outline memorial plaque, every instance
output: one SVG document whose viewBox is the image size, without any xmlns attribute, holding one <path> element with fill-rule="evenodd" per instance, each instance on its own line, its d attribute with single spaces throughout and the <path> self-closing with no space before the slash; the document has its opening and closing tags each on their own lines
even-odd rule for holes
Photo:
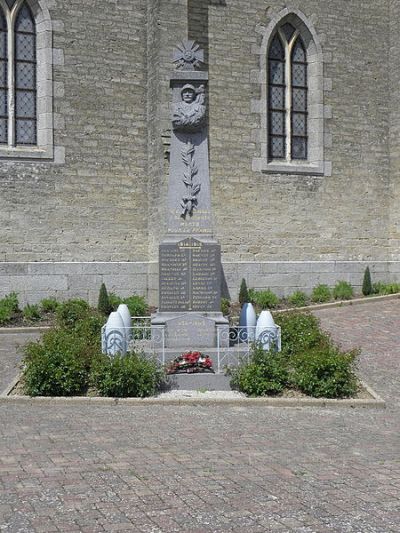
<svg viewBox="0 0 400 533">
<path fill-rule="evenodd" d="M 169 348 L 172 348 L 185 346 L 190 347 L 195 346 L 196 349 L 215 346 L 216 340 L 216 332 L 215 321 L 206 317 L 194 314 L 186 314 L 179 317 L 169 320 L 167 324 L 166 343 Z"/>
<path fill-rule="evenodd" d="M 190 237 L 177 243 L 164 243 L 160 245 L 160 312 L 198 311 L 207 312 L 220 312 L 221 287 L 221 274 L 220 245 L 212 243 L 206 243 Z"/>
</svg>

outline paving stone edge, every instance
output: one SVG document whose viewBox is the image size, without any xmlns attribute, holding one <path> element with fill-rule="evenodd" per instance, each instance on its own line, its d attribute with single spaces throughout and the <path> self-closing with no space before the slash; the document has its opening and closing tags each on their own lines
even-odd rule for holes
<svg viewBox="0 0 400 533">
<path fill-rule="evenodd" d="M 168 406 L 191 405 L 208 405 L 215 406 L 219 405 L 242 406 L 279 407 L 290 407 L 294 408 L 309 407 L 348 408 L 369 408 L 382 409 L 386 408 L 386 402 L 367 384 L 360 379 L 361 384 L 373 398 L 371 399 L 344 399 L 296 398 L 227 398 L 165 398 L 159 397 L 143 398 L 116 398 L 94 397 L 32 397 L 21 395 L 9 395 L 20 379 L 18 375 L 0 395 L 0 403 L 46 404 L 103 405 L 123 405 L 142 406 L 159 405 Z"/>
</svg>

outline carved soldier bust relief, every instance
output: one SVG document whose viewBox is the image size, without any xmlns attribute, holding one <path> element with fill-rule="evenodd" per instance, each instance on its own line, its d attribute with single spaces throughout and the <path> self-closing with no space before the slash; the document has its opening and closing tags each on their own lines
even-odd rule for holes
<svg viewBox="0 0 400 533">
<path fill-rule="evenodd" d="M 172 124 L 175 131 L 186 132 L 196 132 L 202 129 L 206 124 L 205 90 L 203 85 L 196 89 L 192 84 L 185 84 L 181 90 L 181 102 L 173 106 Z"/>
</svg>

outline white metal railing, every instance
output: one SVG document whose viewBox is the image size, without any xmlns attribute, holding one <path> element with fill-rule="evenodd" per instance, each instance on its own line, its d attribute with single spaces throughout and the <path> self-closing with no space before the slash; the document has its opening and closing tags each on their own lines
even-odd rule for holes
<svg viewBox="0 0 400 533">
<path fill-rule="evenodd" d="M 277 351 L 281 351 L 281 330 L 279 326 L 258 328 L 255 326 L 236 326 L 228 328 L 225 326 L 217 326 L 217 352 L 218 372 L 222 371 L 224 367 L 236 366 L 244 361 L 248 361 L 250 356 L 251 350 L 255 342 L 260 343 L 265 350 L 275 349 Z"/>
<path fill-rule="evenodd" d="M 265 350 L 273 349 L 281 351 L 281 331 L 279 326 L 269 328 L 245 327 L 238 327 L 216 326 L 216 346 L 208 349 L 202 349 L 195 346 L 187 347 L 187 349 L 202 351 L 211 357 L 215 371 L 220 374 L 228 367 L 236 366 L 249 359 L 252 347 L 255 342 L 261 343 Z M 106 331 L 106 325 L 102 329 L 102 351 L 112 356 L 118 353 L 124 354 L 128 351 L 135 351 L 157 359 L 161 365 L 166 365 L 168 356 L 173 359 L 179 352 L 179 348 L 168 350 L 166 339 L 167 328 L 163 325 L 159 326 L 151 325 L 151 317 L 132 317 L 132 328 L 117 328 Z"/>
</svg>

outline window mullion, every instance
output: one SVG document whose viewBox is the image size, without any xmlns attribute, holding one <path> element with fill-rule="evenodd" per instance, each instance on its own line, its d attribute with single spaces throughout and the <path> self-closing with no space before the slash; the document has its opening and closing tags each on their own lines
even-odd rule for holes
<svg viewBox="0 0 400 533">
<path fill-rule="evenodd" d="M 285 78 L 286 90 L 285 99 L 286 107 L 285 105 L 286 135 L 286 161 L 290 162 L 291 158 L 291 112 L 292 102 L 291 79 L 291 74 L 290 47 L 286 42 L 285 47 Z"/>
</svg>

